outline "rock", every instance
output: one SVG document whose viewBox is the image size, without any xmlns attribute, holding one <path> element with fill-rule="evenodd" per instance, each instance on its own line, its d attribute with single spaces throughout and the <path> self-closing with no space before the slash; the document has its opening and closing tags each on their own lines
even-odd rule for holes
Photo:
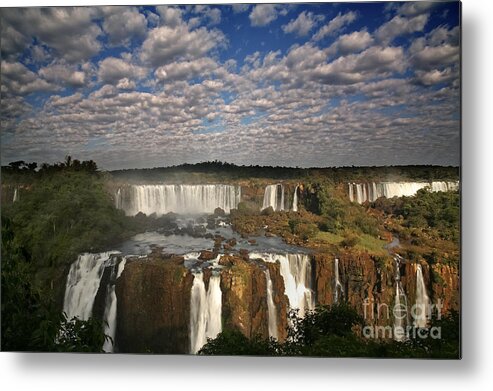
<svg viewBox="0 0 493 391">
<path fill-rule="evenodd" d="M 273 208 L 271 207 L 273 206 L 270 206 L 266 208 L 261 211 L 261 215 L 265 216 L 269 216 L 274 214 L 275 213 Z"/>
<path fill-rule="evenodd" d="M 200 254 L 198 258 L 198 259 L 206 261 L 213 260 L 215 257 L 216 259 L 217 254 L 211 251 L 205 250 L 203 250 Z"/>
<path fill-rule="evenodd" d="M 176 354 L 189 353 L 189 332 L 190 294 L 193 278 L 187 269 L 174 263 L 162 259 L 156 260 L 139 259 L 126 265 L 121 277 L 116 281 L 117 307 L 117 326 L 116 337 L 118 352 Z"/>
<path fill-rule="evenodd" d="M 222 217 L 226 216 L 226 214 L 224 210 L 222 208 L 218 207 L 214 210 L 214 215 L 218 217 Z"/>
</svg>

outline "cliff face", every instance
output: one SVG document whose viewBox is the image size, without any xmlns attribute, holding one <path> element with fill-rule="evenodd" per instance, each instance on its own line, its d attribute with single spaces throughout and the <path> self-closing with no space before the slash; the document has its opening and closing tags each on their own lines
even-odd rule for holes
<svg viewBox="0 0 493 391">
<path fill-rule="evenodd" d="M 273 300 L 276 308 L 278 336 L 280 340 L 284 340 L 286 336 L 288 301 L 284 293 L 284 284 L 278 264 L 267 263 L 263 264 L 247 261 L 239 257 L 227 256 L 221 259 L 220 263 L 225 267 L 221 273 L 221 287 L 223 294 L 223 328 L 236 328 L 249 338 L 258 335 L 264 338 L 269 338 L 268 325 L 267 284 L 265 268 L 269 270 L 273 288 Z"/>
<path fill-rule="evenodd" d="M 396 284 L 395 279 L 396 269 L 392 259 L 382 259 L 374 258 L 366 253 L 339 255 L 339 278 L 344 290 L 343 299 L 356 309 L 365 319 L 369 325 L 393 325 L 393 318 L 392 311 L 395 300 Z M 423 277 L 429 298 L 433 304 L 437 304 L 440 298 L 442 306 L 441 311 L 442 315 L 451 310 L 459 310 L 459 276 L 457 268 L 437 263 L 432 266 L 422 262 Z M 315 287 L 317 298 L 317 303 L 323 305 L 333 305 L 335 297 L 335 267 L 334 256 L 329 254 L 316 254 L 313 259 L 315 271 Z M 401 284 L 406 294 L 408 306 L 412 306 L 416 301 L 417 271 L 418 263 L 406 262 L 400 265 Z"/>
<path fill-rule="evenodd" d="M 189 330 L 190 294 L 193 278 L 187 269 L 183 267 L 180 259 L 173 259 L 166 261 L 158 259 L 145 259 L 128 261 L 122 274 L 116 283 L 117 305 L 117 325 L 116 340 L 118 351 L 141 353 L 149 352 L 158 353 L 187 353 L 189 349 Z"/>
<path fill-rule="evenodd" d="M 366 322 L 370 324 L 386 325 L 392 323 L 391 314 L 387 316 L 386 306 L 390 307 L 393 303 L 393 296 L 395 291 L 393 287 L 393 269 L 387 264 L 373 258 L 366 253 L 359 254 L 339 254 L 339 279 L 344 292 L 339 293 L 340 301 L 348 302 L 360 314 L 364 317 Z M 336 265 L 333 254 L 316 254 L 314 259 L 317 302 L 322 305 L 332 305 L 335 301 L 335 269 Z"/>
<path fill-rule="evenodd" d="M 128 260 L 123 273 L 116 283 L 116 291 L 118 299 L 116 340 L 118 352 L 189 353 L 190 309 L 190 294 L 194 276 L 184 266 L 181 258 L 164 259 L 161 255 L 147 259 Z M 248 337 L 257 335 L 268 338 L 268 315 L 266 269 L 268 268 L 272 283 L 273 299 L 276 308 L 278 333 L 280 341 L 286 338 L 288 303 L 279 264 L 251 261 L 246 257 L 228 255 L 221 258 L 220 285 L 222 293 L 222 329 L 236 328 Z M 338 271 L 341 288 L 338 301 L 346 301 L 364 317 L 368 325 L 393 326 L 392 311 L 395 299 L 396 285 L 395 279 L 396 269 L 392 258 L 384 259 L 375 258 L 365 253 L 339 254 Z M 422 262 L 423 277 L 431 302 L 435 303 L 440 297 L 443 305 L 442 314 L 451 309 L 458 309 L 458 271 L 450 265 L 435 264 L 431 267 Z M 318 305 L 331 305 L 335 303 L 335 263 L 333 254 L 318 253 L 312 258 L 313 287 Z M 400 268 L 401 284 L 406 294 L 409 307 L 416 302 L 416 277 L 417 263 L 403 263 Z M 206 289 L 209 285 L 211 270 L 204 269 L 203 278 Z M 103 300 L 96 297 L 95 312 L 99 312 Z"/>
</svg>

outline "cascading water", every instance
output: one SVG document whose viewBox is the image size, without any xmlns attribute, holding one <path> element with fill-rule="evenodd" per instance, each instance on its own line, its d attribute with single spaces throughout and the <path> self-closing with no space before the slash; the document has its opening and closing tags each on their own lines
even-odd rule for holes
<svg viewBox="0 0 493 391">
<path fill-rule="evenodd" d="M 284 186 L 281 184 L 276 184 L 274 185 L 267 185 L 264 192 L 264 196 L 263 201 L 262 210 L 266 208 L 271 207 L 276 211 L 280 211 L 284 210 Z"/>
<path fill-rule="evenodd" d="M 421 264 L 420 266 L 418 263 L 416 271 L 416 300 L 414 314 L 414 324 L 416 327 L 423 328 L 427 326 L 428 320 L 428 315 L 430 310 L 431 302 L 427 293 L 426 286 L 424 280 Z"/>
<path fill-rule="evenodd" d="M 334 264 L 334 303 L 338 303 L 339 299 L 339 297 L 343 295 L 344 291 L 343 287 L 340 281 L 339 274 L 339 260 L 335 257 Z"/>
<path fill-rule="evenodd" d="M 297 212 L 298 210 L 298 188 L 299 186 L 297 185 L 294 191 L 293 200 L 292 211 Z"/>
<path fill-rule="evenodd" d="M 210 278 L 208 291 L 206 293 L 205 285 L 203 279 L 203 273 L 201 272 L 193 272 L 194 278 L 191 291 L 190 316 L 190 352 L 195 355 L 206 343 L 208 338 L 215 338 L 222 330 L 221 309 L 222 311 L 222 293 L 220 287 L 220 274 L 213 272 Z"/>
<path fill-rule="evenodd" d="M 105 329 L 104 331 L 107 336 L 111 337 L 111 339 L 106 339 L 102 349 L 106 352 L 110 353 L 114 351 L 116 329 L 117 299 L 115 289 L 115 284 L 117 279 L 119 278 L 123 271 L 126 263 L 126 259 L 124 257 L 117 266 L 115 271 L 115 265 L 112 270 L 111 281 L 107 288 L 106 300 L 105 304 L 104 319 Z"/>
<path fill-rule="evenodd" d="M 14 189 L 13 200 L 12 202 L 14 202 L 18 201 L 19 197 L 18 196 L 18 191 L 17 187 Z"/>
<path fill-rule="evenodd" d="M 275 305 L 273 297 L 273 285 L 268 268 L 265 272 L 266 277 L 267 295 L 268 320 L 268 327 L 269 337 L 273 338 L 278 339 L 277 311 Z"/>
<path fill-rule="evenodd" d="M 171 212 L 182 214 L 190 214 L 213 213 L 215 209 L 219 207 L 227 213 L 232 209 L 237 208 L 241 198 L 241 187 L 229 185 L 215 184 L 213 185 L 135 185 L 119 188 L 115 196 L 116 200 L 116 207 L 124 210 L 127 215 L 135 215 L 140 212 L 149 215 L 153 214 L 162 215 Z"/>
<path fill-rule="evenodd" d="M 94 254 L 87 253 L 79 255 L 78 259 L 71 265 L 67 278 L 64 300 L 64 311 L 69 319 L 76 317 L 82 320 L 86 320 L 91 316 L 95 297 L 99 288 L 101 279 L 103 275 L 105 267 L 110 265 L 112 261 L 113 255 L 120 254 L 117 252 L 105 252 Z"/>
<path fill-rule="evenodd" d="M 299 309 L 298 314 L 303 317 L 306 311 L 312 311 L 315 307 L 314 295 L 312 290 L 311 265 L 311 260 L 309 256 L 305 254 L 286 254 L 250 253 L 250 259 L 261 259 L 266 262 L 275 263 L 279 260 L 280 266 L 280 272 L 283 278 L 285 287 L 285 293 L 288 298 L 290 309 Z"/>
<path fill-rule="evenodd" d="M 433 192 L 444 191 L 454 191 L 458 189 L 460 183 L 456 182 L 432 181 L 434 182 L 397 182 L 365 183 L 348 183 L 348 191 L 350 202 L 356 202 L 361 204 L 367 201 L 372 202 L 381 197 L 391 198 L 393 197 L 414 196 L 420 189 L 427 188 Z"/>
<path fill-rule="evenodd" d="M 400 266 L 402 259 L 399 255 L 394 256 L 396 270 L 395 275 L 395 281 L 396 287 L 394 307 L 393 309 L 394 321 L 393 336 L 396 341 L 402 341 L 406 339 L 406 327 L 409 323 L 408 316 L 408 308 L 407 297 L 402 286 L 400 272 Z"/>
</svg>

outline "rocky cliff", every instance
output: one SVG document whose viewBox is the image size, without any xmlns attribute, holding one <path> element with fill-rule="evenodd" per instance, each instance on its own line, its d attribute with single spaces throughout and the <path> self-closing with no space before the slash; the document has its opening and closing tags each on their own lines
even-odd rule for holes
<svg viewBox="0 0 493 391">
<path fill-rule="evenodd" d="M 190 294 L 193 277 L 184 266 L 182 258 L 173 258 L 166 260 L 157 258 L 132 260 L 128 261 L 123 273 L 116 283 L 117 305 L 117 322 L 116 343 L 119 352 L 150 353 L 188 353 L 189 341 Z"/>
<path fill-rule="evenodd" d="M 190 295 L 193 279 L 192 272 L 183 266 L 183 259 L 178 257 L 166 259 L 162 256 L 153 255 L 148 259 L 136 259 L 128 261 L 123 273 L 117 281 L 116 288 L 118 300 L 117 331 L 116 337 L 118 352 L 188 353 L 190 344 L 189 336 L 190 324 Z M 222 297 L 222 329 L 236 328 L 248 337 L 259 335 L 265 338 L 269 336 L 268 327 L 267 285 L 265 270 L 269 270 L 273 288 L 273 298 L 277 311 L 278 338 L 283 341 L 286 336 L 288 302 L 278 263 L 265 263 L 258 260 L 252 261 L 244 254 L 223 256 L 219 261 Z M 363 316 L 368 324 L 385 326 L 393 324 L 392 309 L 395 301 L 396 283 L 396 264 L 392 258 L 377 258 L 365 253 L 349 253 L 338 254 L 339 280 L 342 287 L 338 300 L 346 301 Z M 459 307 L 458 270 L 450 265 L 435 264 L 431 267 L 423 262 L 422 266 L 424 281 L 432 304 L 441 298 L 444 312 Z M 333 254 L 319 253 L 312 256 L 313 288 L 318 305 L 332 305 L 335 301 L 335 258 Z M 416 302 L 416 277 L 417 263 L 403 262 L 400 268 L 401 283 L 410 306 Z M 211 273 L 207 266 L 203 270 L 203 279 L 207 290 Z M 96 298 L 95 309 L 100 307 L 101 299 Z"/>
</svg>

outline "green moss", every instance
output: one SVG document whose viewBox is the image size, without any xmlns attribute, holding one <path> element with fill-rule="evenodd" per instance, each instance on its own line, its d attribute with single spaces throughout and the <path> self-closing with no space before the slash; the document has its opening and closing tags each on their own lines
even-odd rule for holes
<svg viewBox="0 0 493 391">
<path fill-rule="evenodd" d="M 387 251 L 384 247 L 386 243 L 385 241 L 376 238 L 367 234 L 359 235 L 359 243 L 355 247 L 362 250 L 366 250 L 370 253 L 375 254 L 386 255 Z"/>
</svg>

